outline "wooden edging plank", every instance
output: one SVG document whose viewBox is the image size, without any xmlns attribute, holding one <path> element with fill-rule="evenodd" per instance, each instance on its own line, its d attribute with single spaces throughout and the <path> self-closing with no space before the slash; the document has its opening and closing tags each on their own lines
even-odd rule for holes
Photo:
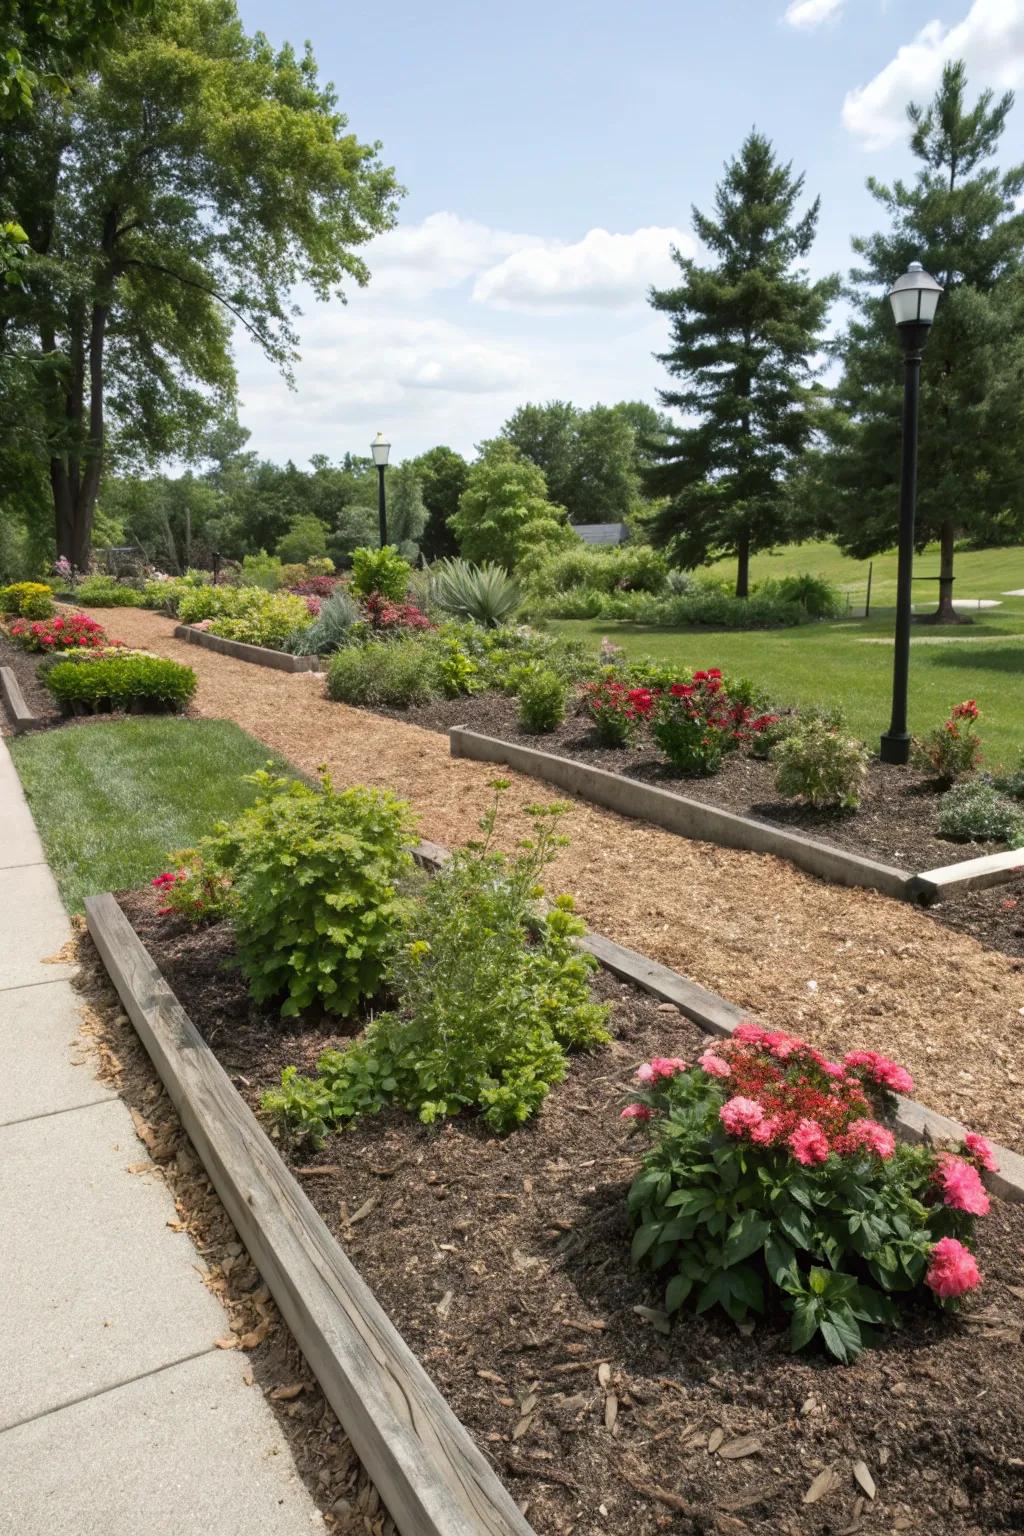
<svg viewBox="0 0 1024 1536">
<path fill-rule="evenodd" d="M 941 900 L 943 896 L 967 890 L 986 888 L 1009 881 L 1024 870 L 1024 849 L 1017 848 L 962 861 L 923 872 L 916 877 L 915 894 L 921 903 L 928 904 Z"/>
<path fill-rule="evenodd" d="M 4 666 L 0 668 L 0 689 L 9 712 L 15 733 L 19 734 L 39 723 L 39 718 L 29 709 L 16 676 L 12 668 Z"/>
<path fill-rule="evenodd" d="M 224 1205 L 402 1536 L 533 1536 L 532 1530 L 489 1464 L 326 1227 L 167 984 L 111 894 L 86 900 L 88 928 L 113 982 Z"/>
<path fill-rule="evenodd" d="M 187 624 L 177 624 L 174 630 L 174 637 L 246 662 L 288 672 L 320 671 L 319 657 L 315 655 L 296 655 L 215 635 Z"/>
<path fill-rule="evenodd" d="M 646 821 L 688 838 L 784 858 L 810 873 L 831 882 L 874 889 L 901 899 L 913 898 L 914 876 L 907 871 L 842 850 L 821 841 L 709 805 L 637 780 L 564 757 L 490 737 L 457 726 L 449 729 L 450 755 L 500 763 L 553 784 L 588 801 L 634 819 Z"/>
</svg>

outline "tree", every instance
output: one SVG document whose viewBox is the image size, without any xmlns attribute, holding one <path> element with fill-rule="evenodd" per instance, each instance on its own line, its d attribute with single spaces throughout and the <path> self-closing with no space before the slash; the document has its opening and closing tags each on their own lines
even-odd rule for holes
<svg viewBox="0 0 1024 1536">
<path fill-rule="evenodd" d="M 836 283 L 831 277 L 812 284 L 797 263 L 807 256 L 815 236 L 820 200 L 797 216 L 804 178 L 777 161 L 771 142 L 752 130 L 716 189 L 714 218 L 693 210 L 694 230 L 715 261 L 706 266 L 672 251 L 683 278 L 678 287 L 651 291 L 652 307 L 670 316 L 672 349 L 659 357 L 682 387 L 660 392 L 662 403 L 696 422 L 673 429 L 669 443 L 652 450 L 657 463 L 644 477 L 648 493 L 670 498 L 651 520 L 651 540 L 683 568 L 729 554 L 737 558 L 736 595 L 748 595 L 750 553 L 786 541 L 786 481 L 810 437 L 817 394 L 812 360 Z"/>
<path fill-rule="evenodd" d="M 1024 165 L 1001 174 L 993 162 L 1014 96 L 983 91 L 973 108 L 966 107 L 967 76 L 962 61 L 946 65 L 938 92 L 929 106 L 909 105 L 910 146 L 921 165 L 911 186 L 897 180 L 890 189 L 871 177 L 867 186 L 889 216 L 890 230 L 852 241 L 862 265 L 851 272 L 851 295 L 860 305 L 837 349 L 845 365 L 830 426 L 830 449 L 821 462 L 821 504 L 842 548 L 862 559 L 893 546 L 897 527 L 903 363 L 884 292 L 912 260 L 919 260 L 945 287 L 923 362 L 920 415 L 917 539 L 919 549 L 935 538 L 940 542 L 939 622 L 956 622 L 952 601 L 956 539 L 966 533 L 976 541 L 1005 539 L 1024 519 L 1024 285 L 1021 262 L 1024 215 L 1016 210 L 1024 184 Z"/>
<path fill-rule="evenodd" d="M 101 515 L 122 525 L 125 532 L 125 541 L 138 544 L 149 561 L 176 575 L 194 564 L 208 562 L 218 543 L 220 498 L 213 486 L 189 472 L 177 478 L 160 475 L 145 479 L 139 477 L 109 478 L 105 481 L 96 508 L 96 521 Z"/>
<path fill-rule="evenodd" d="M 635 463 L 635 433 L 629 417 L 616 407 L 597 406 L 585 411 L 563 400 L 521 406 L 503 426 L 501 435 L 544 472 L 551 498 L 567 509 L 570 521 L 588 523 L 624 520 L 637 500 L 639 492 Z"/>
<path fill-rule="evenodd" d="M 415 461 L 407 461 L 389 472 L 387 490 L 387 517 L 389 541 L 398 546 L 403 557 L 413 563 L 419 558 L 420 540 L 427 522 L 427 510 Z"/>
<path fill-rule="evenodd" d="M 25 227 L 33 254 L 25 282 L 4 292 L 0 307 L 5 346 L 34 347 L 58 366 L 38 376 L 50 440 L 49 466 L 59 551 L 81 567 L 88 557 L 93 511 L 110 440 L 120 457 L 192 456 L 204 431 L 233 394 L 230 328 L 239 324 L 285 371 L 296 352 L 287 296 L 300 280 L 325 300 L 348 278 L 362 285 L 369 275 L 355 248 L 393 223 L 397 192 L 392 172 L 348 131 L 331 88 L 319 85 L 312 52 L 275 51 L 263 35 L 246 36 L 231 0 L 163 0 L 151 18 L 129 20 L 69 96 L 40 86 L 33 115 L 0 124 L 0 182 Z"/>
<path fill-rule="evenodd" d="M 313 557 L 324 557 L 327 552 L 327 530 L 319 518 L 310 513 L 304 513 L 293 519 L 287 531 L 276 546 L 276 554 L 284 564 L 301 564 Z"/>
<path fill-rule="evenodd" d="M 512 444 L 500 438 L 484 445 L 480 459 L 470 469 L 466 487 L 451 525 L 464 558 L 477 563 L 491 562 L 511 571 L 523 563 L 542 559 L 545 554 L 572 544 L 576 537 L 566 523 L 565 509 L 547 500 L 547 486 L 541 469 L 521 456 Z"/>
<path fill-rule="evenodd" d="M 454 555 L 459 547 L 449 524 L 456 512 L 468 478 L 469 466 L 460 454 L 446 446 L 437 446 L 413 460 L 421 486 L 423 500 L 428 514 L 421 541 L 422 554 L 429 561 Z"/>
</svg>

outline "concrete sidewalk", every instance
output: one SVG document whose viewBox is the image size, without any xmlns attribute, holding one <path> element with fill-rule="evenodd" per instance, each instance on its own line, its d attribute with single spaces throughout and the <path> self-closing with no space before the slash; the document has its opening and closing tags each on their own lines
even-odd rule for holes
<svg viewBox="0 0 1024 1536">
<path fill-rule="evenodd" d="M 244 1385 L 245 1357 L 213 1347 L 225 1332 L 226 1314 L 199 1278 L 204 1264 L 188 1237 L 169 1228 L 176 1213 L 164 1184 L 126 1172 L 146 1157 L 123 1101 L 71 1057 L 80 1026 L 68 965 L 45 963 L 70 937 L 70 928 L 9 753 L 0 739 L 0 1337 L 0 1527 L 1 1536 L 138 1536 L 207 1536 L 303 1536 L 326 1528 L 300 1479 L 277 1421 L 257 1388 Z"/>
</svg>

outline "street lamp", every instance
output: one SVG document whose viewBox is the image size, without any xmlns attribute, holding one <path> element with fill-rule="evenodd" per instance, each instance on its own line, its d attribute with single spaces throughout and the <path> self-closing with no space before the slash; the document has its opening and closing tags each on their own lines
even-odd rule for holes
<svg viewBox="0 0 1024 1536">
<path fill-rule="evenodd" d="M 943 288 L 915 261 L 892 287 L 888 295 L 904 356 L 904 389 L 896 615 L 891 724 L 881 738 L 880 757 L 883 762 L 906 766 L 910 757 L 911 738 L 907 728 L 907 709 L 912 607 L 912 573 L 914 549 L 919 391 L 922 356 Z"/>
<path fill-rule="evenodd" d="M 379 536 L 381 549 L 387 544 L 386 504 L 385 497 L 385 473 L 391 444 L 385 440 L 382 432 L 378 431 L 376 437 L 371 444 L 371 453 L 378 472 L 378 492 Z"/>
</svg>

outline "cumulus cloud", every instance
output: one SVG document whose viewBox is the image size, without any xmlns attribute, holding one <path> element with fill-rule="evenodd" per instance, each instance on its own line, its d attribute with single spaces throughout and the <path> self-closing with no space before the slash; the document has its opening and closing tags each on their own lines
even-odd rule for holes
<svg viewBox="0 0 1024 1536">
<path fill-rule="evenodd" d="M 545 310 L 574 308 L 583 306 L 616 309 L 645 304 L 648 285 L 668 282 L 676 271 L 670 255 L 673 244 L 689 256 L 697 252 L 693 235 L 674 228 L 647 227 L 628 234 L 614 234 L 600 228 L 591 229 L 583 238 L 573 243 L 551 240 L 518 250 L 482 273 L 476 280 L 472 297 L 478 302 L 505 309 Z"/>
<path fill-rule="evenodd" d="M 933 94 L 939 82 L 944 64 L 953 59 L 964 58 L 973 87 L 992 86 L 998 89 L 1012 88 L 1024 81 L 1024 0 L 975 0 L 963 20 L 949 27 L 937 19 L 929 22 L 868 84 L 847 94 L 842 111 L 843 125 L 871 150 L 881 149 L 904 137 L 907 131 L 906 106 L 909 101 L 925 101 Z"/>
<path fill-rule="evenodd" d="M 372 287 L 375 292 L 402 298 L 416 298 L 436 290 L 455 287 L 494 263 L 516 251 L 541 243 L 539 237 L 497 230 L 446 211 L 439 211 L 414 224 L 401 225 L 369 242 L 365 249 L 365 257 L 372 273 Z"/>
<path fill-rule="evenodd" d="M 782 19 L 788 24 L 799 29 L 811 29 L 837 16 L 842 10 L 845 0 L 791 0 Z"/>
</svg>

